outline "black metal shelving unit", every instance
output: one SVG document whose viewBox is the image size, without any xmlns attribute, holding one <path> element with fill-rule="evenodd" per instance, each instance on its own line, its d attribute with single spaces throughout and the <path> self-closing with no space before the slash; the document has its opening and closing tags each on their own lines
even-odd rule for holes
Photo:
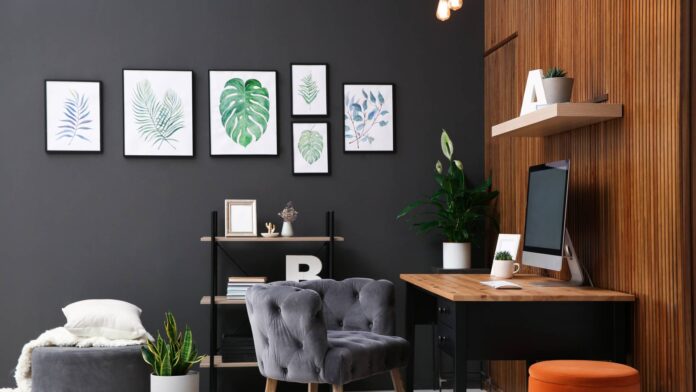
<svg viewBox="0 0 696 392">
<path fill-rule="evenodd" d="M 248 274 L 229 252 L 220 244 L 237 242 L 250 244 L 255 243 L 322 243 L 322 249 L 326 249 L 326 261 L 329 267 L 323 277 L 333 278 L 333 267 L 335 243 L 344 241 L 343 237 L 335 236 L 334 211 L 327 211 L 326 216 L 326 235 L 313 237 L 276 237 L 272 238 L 254 237 L 218 237 L 218 211 L 212 211 L 211 218 L 210 236 L 200 238 L 202 242 L 209 242 L 211 270 L 210 289 L 210 296 L 203 297 L 201 304 L 210 305 L 210 339 L 209 356 L 201 363 L 201 368 L 210 368 L 209 392 L 217 392 L 217 370 L 227 368 L 242 368 L 257 367 L 257 362 L 222 362 L 221 357 L 217 356 L 218 351 L 218 305 L 245 305 L 244 300 L 228 300 L 223 296 L 218 296 L 218 285 L 219 265 L 218 250 L 246 276 Z"/>
</svg>

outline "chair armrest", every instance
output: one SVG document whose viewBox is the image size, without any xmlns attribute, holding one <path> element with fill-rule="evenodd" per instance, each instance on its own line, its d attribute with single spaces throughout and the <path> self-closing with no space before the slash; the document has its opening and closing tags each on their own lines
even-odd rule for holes
<svg viewBox="0 0 696 392">
<path fill-rule="evenodd" d="M 247 291 L 246 301 L 260 373 L 266 377 L 278 380 L 286 380 L 290 379 L 294 382 L 318 382 L 328 346 L 326 328 L 322 312 L 322 300 L 315 291 L 281 285 L 254 285 Z"/>
</svg>

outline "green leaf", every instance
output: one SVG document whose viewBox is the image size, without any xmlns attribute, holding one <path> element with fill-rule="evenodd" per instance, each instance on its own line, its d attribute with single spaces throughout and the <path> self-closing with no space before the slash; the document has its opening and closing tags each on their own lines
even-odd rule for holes
<svg viewBox="0 0 696 392">
<path fill-rule="evenodd" d="M 142 347 L 141 348 L 141 353 L 144 360 L 149 366 L 153 368 L 153 371 L 156 367 L 156 358 L 154 354 L 154 353 L 149 350 L 149 346 L 144 346 Z"/>
<path fill-rule="evenodd" d="M 298 93 L 308 105 L 312 103 L 317 97 L 320 90 L 318 85 L 316 81 L 312 77 L 312 73 L 308 73 L 302 80 L 302 84 L 299 86 Z"/>
<path fill-rule="evenodd" d="M 270 117 L 270 102 L 268 90 L 256 79 L 250 79 L 245 82 L 241 79 L 235 78 L 227 82 L 221 94 L 219 108 L 221 116 L 221 121 L 226 130 L 227 135 L 236 143 L 244 147 L 261 138 L 266 131 Z"/>
<path fill-rule="evenodd" d="M 320 158 L 324 147 L 324 140 L 320 132 L 310 130 L 304 130 L 301 134 L 297 146 L 300 153 L 304 160 L 311 165 Z"/>
<path fill-rule="evenodd" d="M 166 91 L 163 100 L 160 102 L 155 95 L 149 80 L 143 80 L 137 84 L 133 94 L 132 105 L 132 111 L 134 116 L 134 120 L 138 127 L 138 131 L 142 139 L 147 142 L 151 143 L 153 147 L 160 149 L 165 143 L 176 150 L 175 144 L 177 141 L 174 137 L 177 132 L 184 128 L 184 112 L 181 100 L 177 94 L 171 89 Z"/>
<path fill-rule="evenodd" d="M 172 369 L 171 354 L 168 349 L 167 349 L 165 354 L 162 360 L 161 366 L 159 370 L 159 376 L 172 376 Z"/>
<path fill-rule="evenodd" d="M 452 159 L 454 147 L 452 142 L 449 136 L 446 131 L 446 130 L 443 129 L 443 131 L 441 135 L 441 148 L 444 155 L 448 160 Z"/>
</svg>

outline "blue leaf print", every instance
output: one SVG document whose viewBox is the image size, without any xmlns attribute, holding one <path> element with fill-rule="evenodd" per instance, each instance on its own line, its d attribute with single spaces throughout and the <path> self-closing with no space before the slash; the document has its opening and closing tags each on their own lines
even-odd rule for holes
<svg viewBox="0 0 696 392">
<path fill-rule="evenodd" d="M 380 91 L 378 94 L 378 99 L 381 105 L 382 104 L 385 102 L 385 101 L 383 96 Z"/>
<path fill-rule="evenodd" d="M 370 92 L 369 97 L 370 95 L 370 100 L 372 103 L 376 103 L 376 99 L 373 93 L 374 92 Z"/>
<path fill-rule="evenodd" d="M 64 102 L 63 119 L 60 120 L 61 124 L 56 135 L 56 140 L 69 139 L 68 144 L 69 146 L 76 138 L 88 142 L 92 141 L 82 133 L 93 129 L 89 124 L 93 121 L 89 118 L 90 114 L 89 101 L 87 97 L 71 90 L 71 96 Z"/>
</svg>

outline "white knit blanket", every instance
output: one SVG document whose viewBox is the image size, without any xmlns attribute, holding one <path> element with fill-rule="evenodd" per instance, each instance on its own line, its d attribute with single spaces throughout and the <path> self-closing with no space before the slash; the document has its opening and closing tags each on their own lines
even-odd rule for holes
<svg viewBox="0 0 696 392">
<path fill-rule="evenodd" d="M 88 338 L 75 336 L 63 327 L 59 327 L 42 333 L 39 337 L 25 344 L 20 355 L 15 372 L 16 389 L 8 388 L 0 388 L 0 392 L 31 392 L 32 387 L 31 370 L 31 360 L 33 349 L 39 347 L 57 346 L 64 347 L 120 347 L 124 346 L 145 344 L 147 340 L 144 338 L 137 340 L 112 340 L 101 337 L 94 337 Z"/>
</svg>

